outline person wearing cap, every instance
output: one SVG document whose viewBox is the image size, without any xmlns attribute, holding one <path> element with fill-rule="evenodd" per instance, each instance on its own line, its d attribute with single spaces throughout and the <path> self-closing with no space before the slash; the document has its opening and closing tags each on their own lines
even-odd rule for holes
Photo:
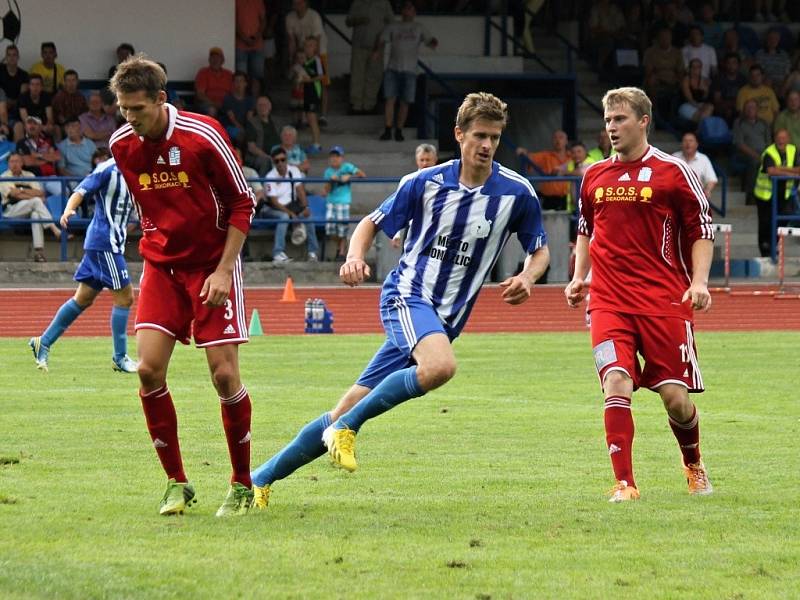
<svg viewBox="0 0 800 600">
<path fill-rule="evenodd" d="M 17 151 L 23 158 L 24 167 L 38 177 L 56 176 L 56 166 L 61 157 L 60 153 L 49 136 L 44 133 L 41 118 L 29 114 L 25 121 L 25 138 L 17 142 Z M 53 182 L 46 186 L 49 194 L 60 194 L 60 184 Z"/>
<path fill-rule="evenodd" d="M 294 221 L 292 235 L 292 243 L 298 245 L 306 241 L 309 261 L 314 262 L 318 261 L 319 247 L 314 223 L 303 223 L 312 216 L 308 207 L 306 192 L 302 180 L 305 176 L 297 167 L 288 164 L 286 151 L 277 145 L 270 153 L 273 167 L 266 175 L 267 180 L 273 179 L 279 181 L 267 181 L 265 193 L 268 202 L 261 210 L 262 218 L 280 219 L 276 226 L 273 250 L 273 262 L 282 263 L 291 261 L 285 252 L 286 235 L 290 221 Z"/>
<path fill-rule="evenodd" d="M 322 176 L 329 181 L 324 186 L 323 194 L 326 198 L 326 234 L 338 243 L 336 260 L 343 260 L 345 256 L 349 229 L 350 209 L 352 198 L 350 180 L 353 176 L 358 177 L 366 177 L 365 173 L 352 163 L 344 161 L 344 150 L 342 146 L 336 145 L 329 150 L 329 166 Z"/>
<path fill-rule="evenodd" d="M 233 72 L 223 67 L 225 59 L 223 51 L 220 47 L 212 47 L 209 51 L 208 61 L 209 65 L 198 70 L 195 79 L 195 102 L 194 109 L 200 112 L 214 117 L 221 108 L 225 96 L 233 91 Z"/>
<path fill-rule="evenodd" d="M 25 135 L 25 124 L 29 116 L 37 117 L 44 130 L 48 135 L 52 135 L 54 119 L 52 107 L 52 96 L 43 89 L 43 81 L 41 76 L 33 73 L 30 77 L 27 91 L 20 94 L 18 101 L 18 107 L 21 125 L 15 129 L 15 138 L 20 138 Z"/>
</svg>

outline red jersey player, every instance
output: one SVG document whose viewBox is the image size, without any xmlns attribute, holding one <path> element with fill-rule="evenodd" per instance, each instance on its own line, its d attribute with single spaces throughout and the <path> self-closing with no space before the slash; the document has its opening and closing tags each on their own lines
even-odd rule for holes
<svg viewBox="0 0 800 600">
<path fill-rule="evenodd" d="M 162 515 L 182 513 L 185 507 L 195 502 L 195 492 L 184 473 L 177 432 L 177 418 L 166 380 L 167 369 L 176 340 L 188 344 L 192 334 L 197 346 L 205 349 L 212 380 L 219 396 L 224 427 L 233 469 L 230 490 L 216 516 L 244 515 L 252 504 L 253 495 L 249 471 L 251 402 L 239 375 L 238 344 L 248 341 L 239 255 L 254 212 L 254 200 L 221 125 L 206 116 L 183 112 L 166 103 L 166 74 L 160 66 L 140 55 L 120 63 L 110 84 L 126 122 L 110 139 L 110 148 L 136 202 L 143 234 L 139 249 L 145 261 L 137 309 L 136 324 L 141 399 L 149 432 L 169 481 L 159 509 Z"/>
<path fill-rule="evenodd" d="M 707 287 L 714 237 L 708 203 L 698 178 L 684 162 L 649 145 L 646 137 L 652 118 L 652 103 L 642 90 L 632 87 L 609 90 L 603 98 L 605 127 L 617 155 L 589 166 L 582 183 L 575 274 L 565 290 L 568 305 L 575 308 L 588 294 L 587 274 L 592 272 L 589 308 L 593 354 L 605 397 L 604 420 L 608 449 L 617 483 L 610 493 L 612 503 L 640 498 L 631 467 L 634 425 L 631 413 L 632 391 L 643 386 L 659 393 L 668 414 L 669 423 L 681 448 L 685 473 L 691 494 L 708 494 L 713 491 L 700 456 L 698 415 L 688 393 L 704 391 L 693 336 L 692 309 L 707 311 L 712 303 Z M 645 360 L 641 366 L 637 353 Z"/>
</svg>

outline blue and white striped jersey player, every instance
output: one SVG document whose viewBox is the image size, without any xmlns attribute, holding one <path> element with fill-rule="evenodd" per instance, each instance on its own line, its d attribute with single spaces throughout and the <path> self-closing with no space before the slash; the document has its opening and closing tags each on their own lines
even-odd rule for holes
<svg viewBox="0 0 800 600">
<path fill-rule="evenodd" d="M 69 220 L 86 197 L 95 196 L 95 212 L 86 232 L 83 257 L 74 276 L 78 286 L 74 296 L 59 308 L 50 324 L 41 336 L 31 338 L 29 344 L 33 352 L 37 368 L 47 373 L 49 353 L 52 346 L 66 330 L 94 301 L 103 288 L 109 288 L 113 297 L 113 307 L 111 313 L 111 326 L 113 345 L 112 367 L 115 372 L 136 373 L 136 364 L 127 354 L 127 328 L 130 308 L 133 303 L 133 290 L 124 256 L 128 222 L 133 208 L 132 197 L 113 159 L 108 157 L 108 150 L 97 150 L 94 160 L 106 159 L 97 165 L 93 172 L 83 179 L 70 197 L 60 218 L 61 227 L 66 228 Z"/>
<path fill-rule="evenodd" d="M 515 306 L 528 300 L 532 285 L 544 272 L 550 260 L 538 200 L 533 188 L 522 176 L 492 161 L 507 119 L 507 104 L 489 93 L 469 93 L 457 112 L 455 134 L 462 158 L 404 176 L 396 192 L 359 223 L 352 236 L 346 261 L 340 269 L 340 277 L 348 286 L 358 285 L 371 275 L 364 257 L 379 229 L 391 237 L 402 227 L 410 228 L 398 266 L 385 278 L 380 301 L 380 313 L 387 338 L 356 382 L 333 408 L 305 426 L 291 443 L 252 473 L 256 508 L 266 508 L 272 483 L 328 451 L 334 463 L 350 471 L 356 470 L 354 449 L 355 437 L 363 423 L 412 398 L 420 396 L 445 384 L 456 372 L 456 361 L 451 344 L 463 328 L 480 289 L 510 235 L 514 232 L 528 252 L 522 272 L 501 282 L 503 300 Z"/>
</svg>

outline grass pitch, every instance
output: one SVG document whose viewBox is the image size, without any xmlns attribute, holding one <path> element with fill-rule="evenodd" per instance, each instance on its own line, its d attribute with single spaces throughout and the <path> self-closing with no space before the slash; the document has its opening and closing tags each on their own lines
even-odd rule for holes
<svg viewBox="0 0 800 600">
<path fill-rule="evenodd" d="M 636 423 L 635 464 L 642 501 L 620 505 L 608 505 L 603 494 L 613 482 L 602 430 L 602 403 L 586 335 L 466 335 L 455 344 L 460 371 L 450 384 L 368 423 L 358 437 L 360 470 L 353 475 L 331 469 L 324 457 L 275 485 L 269 510 L 240 519 L 222 520 L 213 517 L 226 492 L 229 467 L 217 400 L 209 381 L 202 350 L 178 347 L 168 380 L 176 403 L 186 470 L 198 490 L 200 503 L 181 518 L 156 515 L 165 480 L 148 437 L 136 392 L 136 378 L 110 371 L 110 340 L 65 338 L 53 350 L 49 375 L 37 373 L 24 339 L 0 341 L 0 598 L 347 598 L 797 598 L 800 593 L 800 475 L 797 333 L 699 334 L 699 351 L 707 392 L 699 397 L 703 452 L 715 490 L 713 497 L 688 497 L 679 466 L 679 453 L 657 396 L 644 390 L 633 397 Z M 379 336 L 261 337 L 242 348 L 242 374 L 254 400 L 253 461 L 257 465 L 290 440 L 302 425 L 328 409 L 359 373 L 381 341 Z"/>
</svg>

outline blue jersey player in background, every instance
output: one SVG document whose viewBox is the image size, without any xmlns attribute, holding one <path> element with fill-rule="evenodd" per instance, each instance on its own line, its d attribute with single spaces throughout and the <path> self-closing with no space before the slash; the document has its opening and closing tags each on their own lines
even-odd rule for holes
<svg viewBox="0 0 800 600">
<path fill-rule="evenodd" d="M 69 199 L 60 220 L 61 226 L 66 229 L 69 220 L 86 197 L 94 195 L 95 201 L 94 215 L 87 229 L 84 247 L 85 252 L 74 276 L 78 286 L 74 296 L 60 307 L 49 326 L 40 337 L 33 337 L 29 342 L 38 369 L 47 372 L 49 352 L 52 346 L 72 323 L 91 305 L 103 288 L 110 288 L 113 298 L 113 306 L 111 314 L 111 327 L 114 352 L 111 365 L 115 372 L 136 373 L 136 363 L 127 356 L 127 327 L 130 308 L 133 303 L 133 291 L 123 253 L 127 235 L 127 227 L 133 206 L 132 198 L 121 174 L 106 150 L 98 150 L 93 157 L 96 168 L 77 187 Z"/>
<path fill-rule="evenodd" d="M 333 409 L 307 424 L 292 442 L 252 473 L 256 508 L 267 508 L 271 484 L 325 453 L 326 447 L 335 464 L 353 472 L 356 467 L 354 451 L 355 436 L 364 422 L 412 398 L 421 396 L 445 383 L 455 375 L 456 361 L 451 344 L 463 328 L 479 291 L 511 233 L 515 233 L 528 252 L 522 272 L 501 282 L 503 301 L 516 306 L 528 300 L 533 283 L 543 274 L 550 260 L 538 200 L 530 183 L 518 174 L 492 161 L 507 119 L 507 105 L 490 93 L 469 93 L 457 112 L 455 134 L 462 158 L 406 175 L 393 195 L 358 224 L 351 239 L 347 258 L 339 273 L 344 283 L 355 287 L 371 275 L 364 258 L 379 229 L 391 238 L 402 227 L 408 227 L 408 234 L 398 266 L 387 276 L 382 289 L 380 312 L 387 338 L 361 375 Z"/>
</svg>

